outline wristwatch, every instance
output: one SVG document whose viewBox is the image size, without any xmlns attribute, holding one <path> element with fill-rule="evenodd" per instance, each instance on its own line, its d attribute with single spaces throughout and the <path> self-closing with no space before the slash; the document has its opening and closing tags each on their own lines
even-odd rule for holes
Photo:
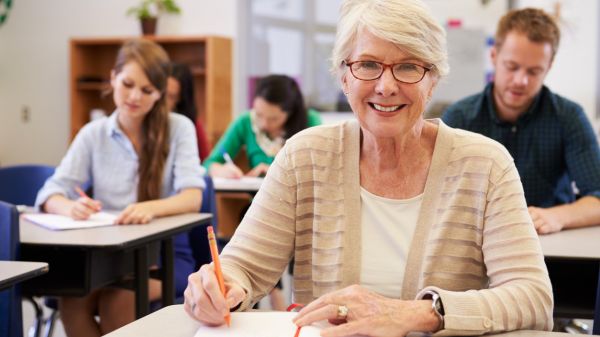
<svg viewBox="0 0 600 337">
<path fill-rule="evenodd" d="M 421 298 L 425 300 L 430 299 L 432 300 L 432 309 L 434 312 L 438 317 L 440 321 L 440 323 L 436 331 L 442 330 L 444 327 L 444 310 L 441 298 L 438 293 L 432 290 L 427 290 L 429 291 L 425 291 L 423 296 Z"/>
</svg>

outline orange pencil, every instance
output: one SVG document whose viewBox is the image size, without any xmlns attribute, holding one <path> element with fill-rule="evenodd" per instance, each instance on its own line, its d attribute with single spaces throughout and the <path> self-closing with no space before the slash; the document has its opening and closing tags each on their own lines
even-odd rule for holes
<svg viewBox="0 0 600 337">
<path fill-rule="evenodd" d="M 88 196 L 79 186 L 75 186 L 75 191 L 81 196 L 79 197 L 90 199 L 93 201 L 95 201 L 97 205 L 96 210 L 96 211 L 100 211 L 101 209 L 101 208 L 97 201 L 96 201 Z"/>
<path fill-rule="evenodd" d="M 85 198 L 89 198 L 89 197 L 79 186 L 75 186 L 75 191 L 81 196 L 79 197 Z"/>
<path fill-rule="evenodd" d="M 215 272 L 219 285 L 221 291 L 224 297 L 226 297 L 226 290 L 223 276 L 219 258 L 219 254 L 218 250 L 215 236 L 214 231 L 212 226 L 208 226 L 207 228 L 209 244 L 212 259 L 214 264 Z M 230 326 L 230 322 L 231 318 L 229 313 L 225 316 L 225 320 L 228 326 Z"/>
</svg>

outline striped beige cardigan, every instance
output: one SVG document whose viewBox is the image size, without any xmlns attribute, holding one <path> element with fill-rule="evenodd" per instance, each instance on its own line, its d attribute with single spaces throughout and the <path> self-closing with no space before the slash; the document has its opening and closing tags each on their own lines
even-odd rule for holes
<svg viewBox="0 0 600 337">
<path fill-rule="evenodd" d="M 440 293 L 445 311 L 445 327 L 438 335 L 472 335 L 518 329 L 551 329 L 553 302 L 551 287 L 537 235 L 528 214 L 520 180 L 510 155 L 501 145 L 480 135 L 448 127 L 436 119 L 439 129 L 418 221 L 408 256 L 401 299 L 417 299 L 424 290 L 433 289 Z M 294 297 L 296 302 L 306 303 L 326 293 L 360 282 L 361 246 L 361 211 L 359 177 L 359 156 L 360 128 L 356 120 L 341 124 L 316 127 L 304 131 L 290 139 L 276 158 L 261 188 L 233 237 L 222 253 L 223 269 L 227 279 L 234 280 L 246 290 L 247 296 L 240 309 L 245 309 L 268 293 L 277 281 L 291 258 L 295 256 L 294 279 Z"/>
</svg>

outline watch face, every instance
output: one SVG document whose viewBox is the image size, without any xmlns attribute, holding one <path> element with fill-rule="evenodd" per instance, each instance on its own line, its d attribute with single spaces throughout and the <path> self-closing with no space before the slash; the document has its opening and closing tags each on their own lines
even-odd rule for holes
<svg viewBox="0 0 600 337">
<path fill-rule="evenodd" d="M 435 298 L 434 302 L 436 311 L 442 315 L 444 315 L 444 309 L 441 300 L 441 299 L 439 296 Z"/>
</svg>

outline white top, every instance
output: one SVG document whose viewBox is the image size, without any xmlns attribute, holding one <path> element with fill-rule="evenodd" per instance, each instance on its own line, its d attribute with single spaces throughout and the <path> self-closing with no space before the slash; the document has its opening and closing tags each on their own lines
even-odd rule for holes
<svg viewBox="0 0 600 337">
<path fill-rule="evenodd" d="M 378 196 L 371 193 L 361 187 L 362 256 L 360 281 L 361 285 L 368 289 L 390 298 L 400 298 L 405 268 L 423 197 L 423 194 L 410 199 L 391 199 Z"/>
</svg>

